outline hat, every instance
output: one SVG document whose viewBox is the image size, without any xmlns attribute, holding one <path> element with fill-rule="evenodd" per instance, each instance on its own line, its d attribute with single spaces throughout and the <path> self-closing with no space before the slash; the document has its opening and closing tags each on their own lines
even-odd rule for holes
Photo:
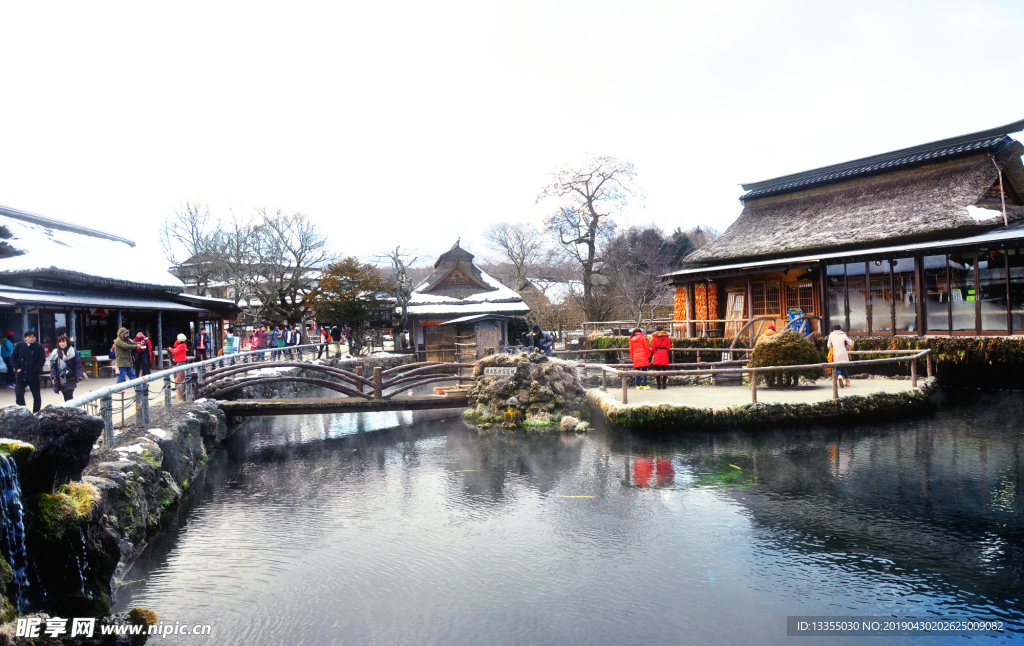
<svg viewBox="0 0 1024 646">
<path fill-rule="evenodd" d="M 186 342 L 186 336 L 183 334 L 178 334 L 177 336 L 177 340 L 181 342 Z"/>
<path fill-rule="evenodd" d="M 4 334 L 5 337 L 12 336 L 14 336 L 14 332 L 11 330 L 6 330 Z"/>
<path fill-rule="evenodd" d="M 664 331 L 664 328 L 661 326 L 657 326 L 655 331 Z"/>
<path fill-rule="evenodd" d="M 777 327 L 773 324 L 769 324 L 768 327 L 768 329 L 775 330 L 776 328 Z"/>
<path fill-rule="evenodd" d="M 541 327 L 539 325 L 535 324 L 532 328 L 532 331 L 536 332 L 540 332 L 541 331 Z"/>
</svg>

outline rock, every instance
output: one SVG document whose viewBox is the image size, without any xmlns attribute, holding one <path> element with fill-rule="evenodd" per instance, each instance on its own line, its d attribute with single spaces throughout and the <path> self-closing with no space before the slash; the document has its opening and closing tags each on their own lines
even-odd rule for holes
<svg viewBox="0 0 1024 646">
<path fill-rule="evenodd" d="M 508 409 L 523 412 L 522 424 L 529 427 L 553 426 L 561 411 L 579 411 L 584 392 L 577 372 L 573 364 L 535 353 L 515 355 L 503 354 L 488 355 L 474 366 L 474 384 L 469 394 L 469 403 L 472 407 L 466 415 L 467 420 L 477 424 L 501 422 L 503 427 L 509 428 L 520 426 L 517 421 L 505 418 Z M 484 375 L 486 367 L 516 367 L 513 375 Z"/>
<path fill-rule="evenodd" d="M 24 466 L 20 469 L 22 488 L 25 494 L 51 492 L 54 486 L 81 479 L 82 472 L 88 464 L 93 445 L 102 433 L 102 420 L 89 415 L 80 409 L 49 406 L 33 416 L 25 407 L 15 406 L 0 410 L 0 435 L 32 444 L 36 450 L 25 459 Z"/>
<path fill-rule="evenodd" d="M 560 427 L 562 431 L 574 431 L 581 422 L 580 420 L 572 416 L 563 416 L 560 422 Z"/>
</svg>

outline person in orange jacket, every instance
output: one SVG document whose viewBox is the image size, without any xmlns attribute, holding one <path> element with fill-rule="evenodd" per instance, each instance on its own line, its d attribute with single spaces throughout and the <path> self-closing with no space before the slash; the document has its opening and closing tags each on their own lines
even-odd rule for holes
<svg viewBox="0 0 1024 646">
<path fill-rule="evenodd" d="M 647 371 L 650 365 L 651 353 L 651 346 L 644 332 L 640 329 L 635 329 L 629 341 L 629 349 L 634 369 L 641 371 Z M 648 380 L 647 375 L 635 376 L 635 384 L 637 389 L 649 389 Z"/>
<path fill-rule="evenodd" d="M 671 341 L 668 332 L 663 327 L 658 326 L 653 334 L 651 339 L 652 361 L 652 369 L 656 371 L 667 370 L 670 362 L 670 357 Z M 667 389 L 667 377 L 655 375 L 656 385 L 656 389 Z"/>
</svg>

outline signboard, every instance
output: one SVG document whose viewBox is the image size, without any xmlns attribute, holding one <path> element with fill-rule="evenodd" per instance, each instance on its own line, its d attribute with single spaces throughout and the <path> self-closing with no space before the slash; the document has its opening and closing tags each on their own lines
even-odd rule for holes
<svg viewBox="0 0 1024 646">
<path fill-rule="evenodd" d="M 508 376 L 515 375 L 517 371 L 517 367 L 486 367 L 484 370 L 484 376 Z"/>
</svg>

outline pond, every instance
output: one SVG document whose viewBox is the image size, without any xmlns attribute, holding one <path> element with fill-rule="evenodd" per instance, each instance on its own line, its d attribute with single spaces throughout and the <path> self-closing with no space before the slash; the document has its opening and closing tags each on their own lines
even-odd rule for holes
<svg viewBox="0 0 1024 646">
<path fill-rule="evenodd" d="M 788 615 L 938 617 L 1004 621 L 1010 632 L 978 638 L 981 644 L 1024 640 L 1024 484 L 1024 393 L 965 391 L 942 393 L 936 413 L 923 419 L 881 425 L 645 436 L 605 427 L 584 435 L 482 434 L 443 414 L 390 413 L 251 419 L 216 453 L 167 530 L 148 547 L 119 590 L 118 607 L 145 606 L 156 611 L 163 622 L 213 625 L 209 637 L 172 635 L 154 642 L 172 644 L 789 644 Z M 962 643 L 962 636 L 884 638 L 885 643 Z M 800 644 L 835 643 L 833 638 L 803 637 Z"/>
</svg>

